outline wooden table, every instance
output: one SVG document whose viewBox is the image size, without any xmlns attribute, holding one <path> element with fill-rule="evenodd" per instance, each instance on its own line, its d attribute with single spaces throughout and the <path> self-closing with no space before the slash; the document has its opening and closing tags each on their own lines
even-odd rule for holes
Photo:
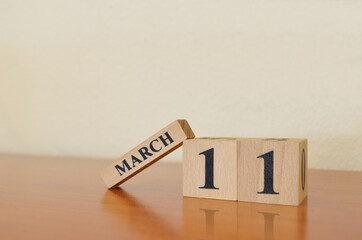
<svg viewBox="0 0 362 240">
<path fill-rule="evenodd" d="M 180 163 L 165 163 L 160 161 L 124 184 L 122 189 L 107 190 L 99 175 L 99 170 L 110 162 L 107 160 L 6 155 L 2 154 L 0 158 L 0 240 L 17 239 L 193 239 L 340 239 L 362 239 L 362 172 L 309 170 L 309 196 L 300 207 L 272 205 L 242 202 L 186 198 L 182 198 L 182 169 Z"/>
</svg>

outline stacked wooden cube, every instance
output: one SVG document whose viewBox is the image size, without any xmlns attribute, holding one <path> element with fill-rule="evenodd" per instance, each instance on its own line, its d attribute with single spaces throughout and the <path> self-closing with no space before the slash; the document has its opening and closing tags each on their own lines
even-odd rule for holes
<svg viewBox="0 0 362 240">
<path fill-rule="evenodd" d="M 186 120 L 177 120 L 160 131 L 102 170 L 101 176 L 108 187 L 114 187 L 124 182 L 163 157 L 183 144 L 183 196 L 191 197 L 232 200 L 289 205 L 299 205 L 307 195 L 307 139 L 265 138 L 195 138 L 194 134 Z"/>
</svg>

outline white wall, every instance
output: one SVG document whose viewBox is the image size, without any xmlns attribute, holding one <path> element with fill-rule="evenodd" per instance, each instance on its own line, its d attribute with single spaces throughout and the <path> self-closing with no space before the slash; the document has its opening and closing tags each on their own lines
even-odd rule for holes
<svg viewBox="0 0 362 240">
<path fill-rule="evenodd" d="M 310 167 L 317 168 L 362 170 L 362 1 L 289 1 L 279 0 L 217 1 L 213 0 L 201 1 L 106 1 L 102 0 L 42 1 L 38 0 L 26 1 L 2 0 L 0 4 L 0 152 L 116 158 L 173 120 L 179 118 L 188 119 L 197 136 L 296 137 L 308 137 Z M 181 149 L 166 158 L 181 161 Z"/>
</svg>

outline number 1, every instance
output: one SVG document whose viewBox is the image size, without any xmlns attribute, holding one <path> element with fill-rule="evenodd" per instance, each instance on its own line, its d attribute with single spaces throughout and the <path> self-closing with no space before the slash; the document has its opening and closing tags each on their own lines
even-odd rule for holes
<svg viewBox="0 0 362 240">
<path fill-rule="evenodd" d="M 264 160 L 264 189 L 262 192 L 258 192 L 258 194 L 280 194 L 276 192 L 275 192 L 273 188 L 274 180 L 274 157 L 274 153 L 275 152 L 271 151 L 257 157 L 258 158 L 263 158 Z"/>
<path fill-rule="evenodd" d="M 214 186 L 214 148 L 212 148 L 198 154 L 200 155 L 204 155 L 205 157 L 205 185 L 202 187 L 198 187 L 201 189 L 219 189 Z"/>
</svg>

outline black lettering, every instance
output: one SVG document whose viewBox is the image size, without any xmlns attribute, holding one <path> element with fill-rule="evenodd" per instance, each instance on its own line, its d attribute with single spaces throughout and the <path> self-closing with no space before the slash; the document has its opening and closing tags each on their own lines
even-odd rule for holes
<svg viewBox="0 0 362 240">
<path fill-rule="evenodd" d="M 174 141 L 171 137 L 167 131 L 165 134 L 166 138 L 163 138 L 162 134 L 159 138 L 161 140 L 165 147 L 170 144 L 174 142 Z M 166 141 L 167 139 L 169 142 L 168 144 Z"/>
<path fill-rule="evenodd" d="M 201 189 L 219 189 L 214 186 L 214 148 L 212 148 L 198 154 L 200 155 L 204 155 L 205 157 L 205 185 L 202 187 L 198 187 Z"/>
<path fill-rule="evenodd" d="M 118 165 L 115 166 L 116 169 L 120 175 L 121 177 L 122 175 L 121 170 L 124 174 L 126 170 L 125 168 L 128 168 L 126 169 L 131 170 L 131 168 L 125 159 L 124 161 L 123 159 L 122 163 L 122 167 Z"/>
<path fill-rule="evenodd" d="M 140 153 L 143 158 L 143 160 L 146 160 L 147 159 L 146 155 L 148 156 L 152 156 L 153 154 L 148 152 L 148 151 L 147 147 L 143 147 L 137 151 Z"/>
<path fill-rule="evenodd" d="M 154 139 L 156 140 L 151 141 L 150 145 L 150 149 L 154 152 L 159 152 L 162 148 L 161 146 L 159 149 L 155 149 L 153 145 L 154 142 L 158 142 L 158 139 Z"/>
<path fill-rule="evenodd" d="M 303 148 L 302 152 L 301 167 L 301 177 L 302 189 L 304 192 L 305 187 L 306 175 L 306 162 L 305 155 L 305 151 Z"/>
<path fill-rule="evenodd" d="M 133 168 L 135 167 L 135 163 L 139 163 L 137 164 L 142 163 L 142 161 L 134 156 L 132 154 L 132 158 Z"/>
<path fill-rule="evenodd" d="M 273 151 L 271 151 L 257 157 L 258 158 L 263 158 L 264 160 L 264 189 L 262 192 L 258 192 L 258 194 L 278 194 L 280 193 L 276 193 L 273 188 L 274 176 L 274 162 Z"/>
</svg>

